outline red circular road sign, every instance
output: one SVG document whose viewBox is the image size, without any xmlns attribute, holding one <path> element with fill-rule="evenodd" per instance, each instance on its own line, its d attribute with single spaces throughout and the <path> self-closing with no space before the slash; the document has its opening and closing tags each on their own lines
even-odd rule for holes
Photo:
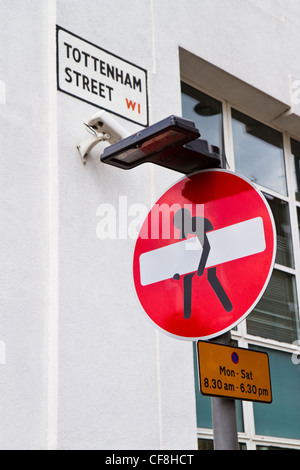
<svg viewBox="0 0 300 470">
<path fill-rule="evenodd" d="M 151 209 L 141 229 L 136 243 L 133 264 L 133 272 L 136 291 L 141 304 L 149 317 L 159 328 L 177 338 L 191 340 L 212 338 L 220 335 L 231 329 L 246 317 L 253 309 L 261 297 L 268 284 L 274 264 L 276 251 L 276 234 L 274 220 L 270 209 L 263 195 L 246 178 L 226 170 L 211 169 L 202 171 L 183 178 L 166 191 Z"/>
</svg>

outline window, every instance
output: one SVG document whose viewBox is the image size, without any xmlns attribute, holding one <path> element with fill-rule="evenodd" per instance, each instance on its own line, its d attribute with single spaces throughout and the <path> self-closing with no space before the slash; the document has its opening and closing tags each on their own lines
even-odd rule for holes
<svg viewBox="0 0 300 470">
<path fill-rule="evenodd" d="M 233 109 L 232 110 L 232 126 L 234 145 L 235 168 L 237 172 L 241 173 L 253 182 L 257 183 L 285 195 L 287 194 L 286 180 L 283 149 L 283 138 L 282 134 L 267 126 Z"/>
<path fill-rule="evenodd" d="M 297 141 L 293 139 L 291 139 L 291 152 L 292 150 L 294 169 L 293 176 L 295 192 L 295 196 L 297 209 L 297 220 L 298 226 L 299 242 L 300 240 L 300 142 Z"/>
<path fill-rule="evenodd" d="M 300 366 L 292 363 L 290 354 L 272 349 L 258 348 L 256 345 L 255 350 L 262 350 L 268 353 L 269 357 L 271 376 L 273 400 L 270 405 L 259 403 L 253 403 L 255 430 L 256 434 L 260 435 L 293 439 L 300 439 L 300 429 L 299 425 L 300 419 L 300 404 L 299 400 L 300 388 Z"/>
<path fill-rule="evenodd" d="M 298 339 L 299 331 L 299 316 L 295 280 L 294 276 L 278 270 L 274 270 L 268 286 L 261 300 L 247 318 L 247 332 L 252 335 L 260 336 L 282 342 L 288 343 L 292 343 Z"/>
<path fill-rule="evenodd" d="M 277 244 L 276 263 L 287 266 L 294 267 L 293 248 L 292 243 L 291 228 L 289 210 L 289 204 L 284 200 L 275 197 L 264 192 L 264 194 L 272 211 L 274 218 L 276 227 L 277 239 Z"/>
<path fill-rule="evenodd" d="M 207 140 L 211 145 L 215 145 L 220 149 L 220 153 L 223 154 L 223 128 L 222 107 L 222 103 L 215 99 L 185 84 L 182 84 L 182 89 L 184 98 L 182 102 L 183 111 L 182 112 L 183 116 L 194 121 L 196 126 L 199 130 L 201 135 L 201 139 Z"/>
<path fill-rule="evenodd" d="M 300 142 L 294 141 L 296 140 L 291 139 L 291 146 L 292 152 L 294 159 L 294 178 L 295 190 L 296 200 L 300 202 Z"/>
<path fill-rule="evenodd" d="M 299 405 L 300 381 L 300 366 L 291 361 L 296 348 L 300 357 L 299 295 L 300 291 L 300 142 L 288 137 L 278 130 L 232 107 L 226 102 L 205 93 L 186 84 L 182 84 L 182 116 L 193 120 L 200 131 L 202 138 L 222 149 L 223 167 L 236 171 L 254 182 L 263 193 L 270 207 L 274 217 L 277 235 L 277 251 L 274 270 L 267 289 L 253 311 L 232 332 L 232 337 L 240 347 L 247 347 L 268 352 L 270 363 L 273 400 L 271 405 L 267 404 L 236 401 L 237 420 L 240 448 L 269 450 L 276 449 L 300 449 L 300 433 L 299 429 L 300 409 Z M 195 371 L 195 382 L 199 449 L 210 449 L 213 445 L 212 423 L 210 398 L 201 396 L 199 388 L 196 347 L 194 351 Z"/>
</svg>

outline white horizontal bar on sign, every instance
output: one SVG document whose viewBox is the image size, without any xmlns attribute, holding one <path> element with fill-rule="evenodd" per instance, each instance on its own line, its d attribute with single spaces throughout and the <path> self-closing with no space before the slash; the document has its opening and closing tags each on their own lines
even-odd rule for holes
<svg viewBox="0 0 300 470">
<path fill-rule="evenodd" d="M 199 262 L 202 252 L 201 244 L 197 238 L 191 238 L 148 252 L 141 255 L 139 260 L 140 264 L 141 285 L 146 285 L 150 284 L 171 278 L 177 273 L 182 274 L 195 271 L 198 269 Z M 192 242 L 193 248 L 187 248 Z"/>
<path fill-rule="evenodd" d="M 249 220 L 207 233 L 207 237 L 210 245 L 210 252 L 207 260 L 206 267 L 211 267 L 265 251 L 266 246 L 263 222 L 262 217 L 257 217 Z M 140 268 L 141 285 L 147 285 L 171 278 L 177 273 L 181 275 L 191 272 L 197 271 L 203 249 L 197 237 L 193 237 L 158 249 L 147 252 L 142 254 L 139 260 Z"/>
<path fill-rule="evenodd" d="M 207 233 L 207 235 L 211 248 L 207 262 L 207 267 L 213 266 L 241 258 L 255 254 L 264 251 L 266 247 L 265 237 L 264 232 L 263 221 L 261 217 L 257 217 L 243 222 Z"/>
</svg>

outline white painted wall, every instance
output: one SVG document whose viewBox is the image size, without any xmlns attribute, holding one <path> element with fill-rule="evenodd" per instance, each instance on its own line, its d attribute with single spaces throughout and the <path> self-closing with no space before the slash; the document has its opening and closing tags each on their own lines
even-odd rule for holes
<svg viewBox="0 0 300 470">
<path fill-rule="evenodd" d="M 0 434 L 0 447 L 6 449 L 27 449 L 45 447 L 46 429 L 45 425 L 47 399 L 46 390 L 47 376 L 45 367 L 47 346 L 46 317 L 48 297 L 48 208 L 47 187 L 48 183 L 47 88 L 47 43 L 45 10 L 46 1 L 0 1 L 1 18 L 0 39 L 1 48 L 0 79 L 5 83 L 6 99 L 0 104 L 1 152 L 0 179 L 1 195 L 0 212 L 1 216 L 0 283 L 0 340 L 5 342 L 6 350 L 5 364 L 0 363 L 0 413 L 1 417 Z"/>
<path fill-rule="evenodd" d="M 98 109 L 56 90 L 55 61 L 55 23 L 148 71 L 150 124 L 181 111 L 179 47 L 189 51 L 277 100 L 285 111 L 291 105 L 289 74 L 300 78 L 300 64 L 298 58 L 300 8 L 295 1 L 224 0 L 129 0 L 94 1 L 88 0 L 0 0 L 2 23 L 0 35 L 0 80 L 5 86 L 5 99 L 0 99 L 1 135 L 1 201 L 0 340 L 5 343 L 6 356 L 0 359 L 0 448 L 119 449 L 190 449 L 197 448 L 192 345 L 159 333 L 147 320 L 135 294 L 132 278 L 133 239 L 100 240 L 95 232 L 100 218 L 96 215 L 99 204 L 110 203 L 118 209 L 119 196 L 128 196 L 128 204 L 143 203 L 149 207 L 164 190 L 182 175 L 146 165 L 127 172 L 100 163 L 96 146 L 84 167 L 75 148 L 79 140 L 86 135 L 83 125 Z M 135 132 L 139 126 L 117 118 L 131 132 Z"/>
</svg>

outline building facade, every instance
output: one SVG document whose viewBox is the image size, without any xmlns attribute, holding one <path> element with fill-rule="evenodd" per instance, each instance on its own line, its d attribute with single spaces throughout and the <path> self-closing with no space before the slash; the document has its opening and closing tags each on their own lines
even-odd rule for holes
<svg viewBox="0 0 300 470">
<path fill-rule="evenodd" d="M 184 2 L 165 0 L 96 0 L 0 0 L 3 22 L 1 30 L 0 81 L 1 145 L 1 281 L 0 392 L 1 402 L 0 447 L 4 449 L 211 449 L 213 437 L 210 400 L 199 393 L 195 346 L 193 342 L 176 340 L 157 330 L 146 317 L 136 295 L 132 278 L 133 251 L 142 218 L 162 193 L 183 175 L 148 163 L 126 172 L 99 162 L 101 143 L 90 150 L 84 166 L 77 148 L 89 136 L 85 125 L 95 113 L 104 108 L 130 135 L 173 114 L 193 120 L 205 140 L 221 149 L 224 167 L 248 178 L 263 192 L 273 212 L 277 234 L 277 252 L 274 271 L 264 295 L 251 314 L 232 331 L 232 339 L 241 347 L 265 351 L 269 354 L 273 399 L 272 404 L 236 401 L 240 449 L 300 448 L 300 386 L 299 309 L 300 287 L 300 7 L 297 0 L 188 0 Z"/>
</svg>

